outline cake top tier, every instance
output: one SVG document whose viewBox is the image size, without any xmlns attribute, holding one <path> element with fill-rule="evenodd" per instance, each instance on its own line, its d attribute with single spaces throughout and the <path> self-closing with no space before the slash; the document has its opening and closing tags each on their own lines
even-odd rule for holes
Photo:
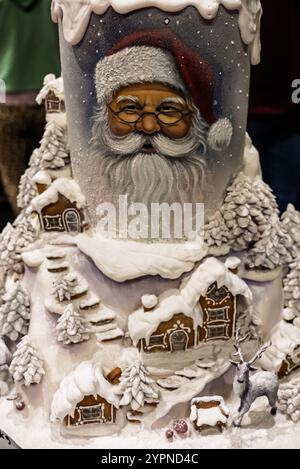
<svg viewBox="0 0 300 469">
<path fill-rule="evenodd" d="M 213 20 L 216 16 L 221 5 L 230 11 L 239 10 L 239 25 L 242 38 L 245 44 L 250 46 L 252 63 L 255 64 L 259 62 L 260 58 L 260 22 L 262 11 L 260 0 L 52 0 L 52 15 L 54 20 L 57 21 L 62 17 L 64 35 L 66 40 L 73 45 L 78 44 L 83 38 L 88 26 L 91 14 L 94 13 L 101 15 L 105 13 L 110 6 L 119 14 L 125 14 L 139 9 L 155 7 L 167 12 L 178 12 L 189 6 L 195 7 L 203 18 L 207 20 Z"/>
</svg>

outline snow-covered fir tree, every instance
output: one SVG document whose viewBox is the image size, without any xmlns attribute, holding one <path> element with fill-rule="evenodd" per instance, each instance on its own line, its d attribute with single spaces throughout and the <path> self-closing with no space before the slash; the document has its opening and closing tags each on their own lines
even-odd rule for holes
<svg viewBox="0 0 300 469">
<path fill-rule="evenodd" d="M 295 316 L 300 316 L 300 258 L 299 258 L 290 265 L 290 271 L 284 281 L 284 298 L 285 306 L 291 309 Z"/>
<path fill-rule="evenodd" d="M 140 361 L 137 361 L 123 371 L 121 378 L 118 393 L 122 396 L 120 402 L 120 406 L 129 406 L 132 411 L 137 411 L 146 404 L 159 403 L 159 396 L 157 390 L 157 386 L 147 370 Z"/>
<path fill-rule="evenodd" d="M 238 251 L 247 249 L 250 244 L 254 242 L 259 241 L 269 227 L 272 216 L 278 212 L 276 200 L 270 188 L 258 176 L 253 180 L 250 179 L 241 172 L 232 185 L 228 188 L 226 197 L 223 205 L 221 211 L 223 218 L 228 229 L 234 238 L 233 249 Z"/>
<path fill-rule="evenodd" d="M 67 132 L 66 126 L 61 126 L 54 120 L 47 123 L 43 137 L 41 143 L 40 151 L 42 156 L 41 163 L 41 169 L 58 169 L 64 167 L 69 161 L 68 137 Z"/>
<path fill-rule="evenodd" d="M 29 325 L 30 315 L 30 300 L 28 294 L 21 285 L 19 281 L 14 284 L 9 286 L 9 290 L 5 292 L 1 299 L 0 312 L 0 335 L 6 336 L 13 341 L 16 341 L 19 337 L 27 334 Z"/>
<path fill-rule="evenodd" d="M 21 262 L 21 256 L 22 250 L 28 246 L 36 240 L 38 234 L 38 230 L 34 225 L 32 216 L 28 213 L 22 212 L 12 226 L 9 222 L 6 226 L 0 236 L 0 262 L 2 269 L 9 270 L 13 268 L 14 264 Z"/>
<path fill-rule="evenodd" d="M 278 396 L 278 408 L 280 412 L 284 414 L 288 417 L 295 423 L 300 422 L 300 375 L 298 371 L 296 376 L 292 379 L 287 382 L 281 384 L 279 389 Z"/>
<path fill-rule="evenodd" d="M 246 263 L 248 268 L 253 269 L 265 269 L 272 270 L 280 266 L 287 265 L 295 259 L 297 252 L 293 241 L 285 229 L 281 224 L 278 215 L 274 214 L 271 218 L 270 223 L 262 234 L 261 239 L 252 246 L 247 253 L 247 259 Z"/>
<path fill-rule="evenodd" d="M 36 168 L 28 168 L 22 176 L 20 180 L 19 189 L 17 199 L 17 204 L 20 209 L 27 208 L 31 202 L 38 194 L 37 190 L 36 185 L 33 181 L 33 178 L 37 171 Z"/>
<path fill-rule="evenodd" d="M 30 339 L 27 334 L 19 343 L 15 352 L 9 369 L 15 383 L 24 384 L 25 386 L 29 386 L 33 384 L 39 384 L 41 381 L 45 373 L 44 368 L 44 363 L 36 347 L 32 344 Z"/>
<path fill-rule="evenodd" d="M 58 342 L 62 342 L 64 345 L 75 344 L 85 341 L 89 340 L 90 337 L 88 332 L 84 318 L 77 312 L 72 304 L 69 304 L 65 309 L 63 315 L 59 319 L 56 326 L 56 337 Z"/>
<path fill-rule="evenodd" d="M 282 214 L 281 219 L 282 224 L 293 240 L 297 247 L 300 255 L 300 212 L 296 210 L 294 206 L 291 204 L 289 204 L 285 212 Z"/>
<path fill-rule="evenodd" d="M 210 250 L 210 254 L 214 254 L 214 250 L 218 250 L 223 246 L 229 246 L 233 243 L 234 239 L 233 235 L 231 233 L 226 225 L 222 215 L 218 210 L 215 215 L 208 222 L 205 226 L 204 237 L 205 243 Z"/>
<path fill-rule="evenodd" d="M 78 285 L 78 281 L 76 277 L 71 277 L 65 276 L 54 281 L 53 283 L 52 292 L 53 294 L 59 302 L 68 301 L 70 301 L 72 296 L 72 292 L 74 288 Z"/>
<path fill-rule="evenodd" d="M 37 172 L 41 170 L 41 162 L 42 156 L 41 152 L 39 148 L 38 148 L 33 151 L 30 159 L 29 166 L 25 172 L 20 179 L 19 190 L 17 199 L 17 203 L 19 208 L 24 209 L 28 207 L 31 202 L 38 194 L 37 190 L 36 185 L 33 181 L 33 178 Z"/>
</svg>

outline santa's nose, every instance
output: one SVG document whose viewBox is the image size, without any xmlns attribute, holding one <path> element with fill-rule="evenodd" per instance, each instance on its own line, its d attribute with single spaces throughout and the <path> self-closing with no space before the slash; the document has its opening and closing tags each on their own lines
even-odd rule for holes
<svg viewBox="0 0 300 469">
<path fill-rule="evenodd" d="M 161 128 L 157 119 L 155 115 L 145 113 L 137 123 L 136 126 L 136 130 L 143 132 L 147 134 L 152 134 L 158 132 Z"/>
</svg>

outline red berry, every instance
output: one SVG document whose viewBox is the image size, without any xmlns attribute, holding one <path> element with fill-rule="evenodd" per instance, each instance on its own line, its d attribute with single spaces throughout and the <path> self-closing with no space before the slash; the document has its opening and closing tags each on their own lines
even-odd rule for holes
<svg viewBox="0 0 300 469">
<path fill-rule="evenodd" d="M 175 420 L 173 424 L 173 427 L 175 431 L 179 434 L 184 434 L 188 432 L 188 425 L 186 421 L 184 420 Z"/>
<path fill-rule="evenodd" d="M 166 438 L 170 440 L 171 439 L 173 438 L 174 434 L 173 430 L 169 428 L 169 429 L 166 430 L 165 434 Z"/>
<path fill-rule="evenodd" d="M 19 412 L 20 411 L 24 410 L 26 406 L 25 407 L 25 402 L 23 401 L 18 401 L 16 404 L 16 408 Z"/>
</svg>

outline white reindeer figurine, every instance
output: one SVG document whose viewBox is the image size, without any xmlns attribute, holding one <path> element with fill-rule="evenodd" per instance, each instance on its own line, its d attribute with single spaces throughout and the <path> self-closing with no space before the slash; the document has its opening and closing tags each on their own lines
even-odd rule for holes
<svg viewBox="0 0 300 469">
<path fill-rule="evenodd" d="M 237 419 L 233 422 L 234 426 L 240 427 L 244 416 L 250 409 L 254 401 L 259 397 L 266 396 L 271 407 L 271 414 L 276 416 L 277 410 L 277 405 L 279 382 L 278 376 L 274 372 L 260 371 L 250 377 L 250 371 L 257 371 L 252 365 L 257 359 L 261 358 L 263 353 L 269 348 L 271 344 L 261 346 L 252 359 L 248 361 L 245 361 L 241 350 L 240 344 L 249 337 L 239 338 L 239 331 L 237 331 L 236 344 L 234 345 L 236 352 L 234 355 L 239 357 L 240 361 L 238 363 L 231 361 L 237 368 L 236 374 L 233 385 L 234 392 L 239 396 L 241 400 Z"/>
</svg>

